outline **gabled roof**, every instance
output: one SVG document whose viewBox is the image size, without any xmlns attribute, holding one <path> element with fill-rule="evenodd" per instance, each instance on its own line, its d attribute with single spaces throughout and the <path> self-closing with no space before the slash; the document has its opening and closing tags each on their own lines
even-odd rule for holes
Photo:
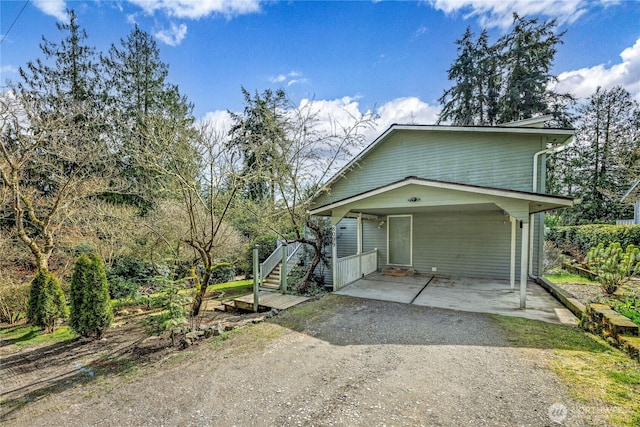
<svg viewBox="0 0 640 427">
<path fill-rule="evenodd" d="M 310 210 L 310 214 L 315 215 L 330 215 L 332 210 L 366 199 L 410 185 L 415 185 L 426 188 L 435 188 L 485 196 L 529 202 L 529 213 L 535 213 L 560 208 L 569 207 L 574 204 L 574 199 L 566 197 L 544 195 L 537 193 L 503 189 L 465 184 L 425 179 L 411 176 L 396 182 L 392 183 L 322 206 Z"/>
<path fill-rule="evenodd" d="M 501 133 L 527 135 L 537 135 L 558 136 L 558 142 L 562 142 L 575 135 L 575 130 L 570 128 L 544 128 L 536 127 L 538 123 L 549 120 L 549 116 L 544 116 L 536 118 L 507 123 L 497 126 L 463 126 L 441 125 L 419 125 L 393 124 L 348 163 L 329 179 L 312 198 L 312 200 L 317 198 L 324 191 L 339 179 L 357 163 L 392 134 L 399 131 L 411 130 L 412 131 L 435 132 L 466 132 L 489 133 Z"/>
<path fill-rule="evenodd" d="M 640 183 L 640 179 L 639 179 L 630 187 L 623 197 L 622 196 L 621 202 L 625 200 L 627 197 L 631 196 L 635 189 L 639 187 Z"/>
</svg>

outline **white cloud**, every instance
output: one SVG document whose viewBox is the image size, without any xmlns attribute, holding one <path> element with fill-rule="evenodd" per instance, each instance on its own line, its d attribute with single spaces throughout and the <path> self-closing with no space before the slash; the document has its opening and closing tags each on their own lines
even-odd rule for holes
<svg viewBox="0 0 640 427">
<path fill-rule="evenodd" d="M 287 78 L 285 75 L 281 74 L 280 75 L 271 77 L 268 78 L 269 82 L 274 83 L 280 83 L 287 80 Z"/>
<path fill-rule="evenodd" d="M 379 117 L 376 128 L 377 133 L 381 133 L 393 124 L 436 124 L 440 110 L 440 106 L 432 106 L 428 104 L 416 97 L 406 97 L 404 98 L 398 98 L 388 102 L 379 107 L 376 112 Z"/>
<path fill-rule="evenodd" d="M 558 82 L 551 86 L 557 92 L 564 93 L 568 92 L 579 98 L 583 98 L 588 97 L 594 93 L 599 86 L 605 89 L 610 89 L 618 84 L 623 87 L 633 95 L 640 102 L 640 38 L 638 38 L 633 46 L 625 49 L 620 54 L 621 62 L 608 67 L 604 64 L 600 64 L 592 67 L 569 71 L 564 72 L 558 75 Z"/>
<path fill-rule="evenodd" d="M 12 65 L 4 65 L 0 66 L 0 75 L 5 74 L 13 74 L 18 73 L 19 70 L 18 67 L 16 67 Z"/>
<path fill-rule="evenodd" d="M 504 0 L 500 1 L 492 0 L 428 0 L 429 4 L 436 10 L 440 10 L 447 14 L 463 13 L 465 19 L 477 17 L 481 25 L 488 28 L 495 27 L 505 29 L 509 27 L 513 20 L 513 13 L 517 12 L 521 16 L 539 15 L 557 19 L 560 24 L 574 22 L 590 8 L 601 4 L 606 6 L 613 2 L 606 0 L 595 1 L 581 0 L 565 0 L 561 1 L 555 0 Z"/>
<path fill-rule="evenodd" d="M 216 134 L 221 135 L 227 135 L 233 124 L 233 121 L 228 111 L 224 110 L 218 110 L 206 113 L 204 117 L 198 121 L 203 125 L 208 126 L 215 130 Z"/>
<path fill-rule="evenodd" d="M 207 17 L 213 14 L 219 14 L 229 18 L 245 14 L 255 13 L 260 11 L 260 0 L 129 0 L 129 2 L 141 7 L 146 13 L 151 14 L 160 11 L 171 17 L 194 19 L 198 19 Z"/>
<path fill-rule="evenodd" d="M 171 22 L 171 27 L 168 29 L 164 29 L 159 31 L 155 33 L 155 37 L 165 44 L 172 46 L 176 46 L 180 44 L 185 37 L 187 32 L 187 26 L 184 24 L 177 25 Z"/>
<path fill-rule="evenodd" d="M 392 124 L 433 124 L 437 119 L 439 107 L 430 105 L 415 97 L 408 97 L 395 99 L 384 104 L 375 111 L 378 117 L 373 126 L 359 128 L 360 133 L 364 136 L 361 145 L 347 147 L 349 152 L 336 163 L 331 166 L 331 171 L 335 172 L 362 149 L 376 138 Z M 318 121 L 314 123 L 313 130 L 324 136 L 341 135 L 345 129 L 351 128 L 359 121 L 373 113 L 369 110 L 363 111 L 356 97 L 346 96 L 338 99 L 328 100 L 319 100 L 305 99 L 301 100 L 297 107 L 303 116 L 311 115 Z M 218 110 L 206 114 L 199 123 L 208 125 L 216 135 L 226 137 L 233 123 L 228 111 Z M 322 142 L 314 148 L 319 150 L 326 149 L 327 158 L 316 159 L 319 163 L 310 165 L 310 177 L 322 172 L 327 165 L 321 162 L 330 158 L 333 151 L 329 142 Z"/>
<path fill-rule="evenodd" d="M 64 22 L 68 22 L 68 16 L 66 10 L 67 8 L 65 0 L 33 0 L 33 4 L 44 13 L 54 17 L 60 21 Z"/>
<path fill-rule="evenodd" d="M 293 70 L 287 74 L 281 74 L 274 76 L 268 77 L 268 81 L 274 84 L 277 83 L 281 83 L 286 82 L 286 86 L 291 86 L 297 84 L 304 84 L 308 83 L 308 79 L 304 77 L 302 72 L 297 71 Z"/>
</svg>

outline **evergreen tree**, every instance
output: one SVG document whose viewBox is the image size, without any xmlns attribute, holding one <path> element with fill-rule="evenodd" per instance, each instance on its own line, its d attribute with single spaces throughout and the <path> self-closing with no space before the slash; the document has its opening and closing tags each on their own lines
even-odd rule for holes
<svg viewBox="0 0 640 427">
<path fill-rule="evenodd" d="M 146 209 L 150 207 L 161 186 L 156 180 L 163 179 L 152 164 L 159 158 L 166 154 L 166 147 L 159 147 L 155 145 L 154 131 L 158 120 L 165 120 L 174 127 L 190 132 L 194 121 L 192 114 L 193 106 L 179 91 L 178 87 L 167 82 L 168 65 L 161 60 L 159 48 L 151 35 L 141 29 L 136 25 L 127 38 L 120 40 L 120 46 L 112 45 L 107 56 L 102 58 L 110 90 L 108 98 L 110 115 L 113 119 L 113 144 L 116 148 L 121 173 L 130 186 L 128 196 L 111 194 L 110 199 L 119 202 L 131 203 Z M 151 157 L 154 161 L 145 161 Z"/>
<path fill-rule="evenodd" d="M 552 112 L 549 104 L 551 93 L 547 88 L 549 83 L 555 78 L 551 74 L 551 69 L 556 51 L 556 46 L 561 43 L 564 32 L 556 34 L 557 23 L 555 19 L 538 24 L 537 19 L 528 19 L 520 17 L 514 13 L 513 29 L 498 41 L 499 50 L 502 52 L 501 59 L 504 75 L 504 81 L 503 94 L 500 99 L 499 106 L 499 121 L 503 123 L 530 118 L 537 114 L 547 114 Z"/>
<path fill-rule="evenodd" d="M 556 34 L 557 24 L 555 20 L 540 23 L 535 19 L 524 19 L 515 14 L 512 29 L 491 46 L 488 42 L 488 34 L 484 29 L 477 40 L 473 41 L 473 34 L 468 27 L 462 39 L 456 41 L 458 48 L 458 56 L 448 72 L 448 76 L 455 84 L 446 90 L 439 100 L 443 108 L 438 121 L 450 121 L 455 125 L 492 125 L 530 118 L 537 115 L 550 114 L 554 116 L 553 126 L 568 127 L 571 118 L 567 111 L 567 106 L 574 100 L 570 95 L 556 93 L 548 89 L 549 84 L 556 78 L 550 73 L 557 45 L 561 43 L 564 32 Z"/>
<path fill-rule="evenodd" d="M 70 309 L 69 326 L 74 330 L 81 335 L 84 335 L 81 327 L 81 323 L 87 271 L 91 268 L 91 261 L 87 254 L 83 254 L 75 261 L 70 290 Z"/>
<path fill-rule="evenodd" d="M 28 309 L 28 314 L 29 322 L 35 326 L 44 328 L 46 333 L 51 333 L 55 331 L 55 325 L 57 320 L 66 318 L 68 314 L 65 297 L 56 278 L 46 270 L 40 269 L 33 280 L 31 285 Z"/>
<path fill-rule="evenodd" d="M 285 115 L 287 101 L 285 92 L 281 89 L 274 92 L 268 89 L 261 95 L 257 93 L 252 97 L 246 89 L 242 88 L 245 105 L 243 114 L 230 113 L 234 123 L 229 133 L 231 137 L 230 147 L 238 149 L 241 154 L 244 164 L 243 174 L 247 183 L 244 197 L 257 202 L 275 200 L 275 188 L 273 182 L 269 177 L 277 170 L 278 156 L 278 146 L 286 140 L 285 130 L 287 125 Z"/>
<path fill-rule="evenodd" d="M 41 322 L 41 317 L 38 305 L 39 297 L 46 282 L 48 273 L 46 270 L 39 269 L 36 274 L 30 285 L 30 291 L 28 303 L 27 318 L 29 322 L 34 325 L 39 325 Z"/>
<path fill-rule="evenodd" d="M 457 82 L 453 87 L 445 91 L 439 101 L 444 106 L 437 122 L 446 121 L 450 121 L 455 125 L 465 126 L 474 124 L 474 118 L 481 114 L 479 107 L 480 98 L 478 95 L 479 84 L 478 80 L 477 65 L 479 62 L 479 53 L 473 39 L 473 34 L 468 26 L 462 39 L 456 41 L 458 53 L 457 59 L 448 71 L 448 79 Z"/>
<path fill-rule="evenodd" d="M 553 183 L 554 190 L 582 199 L 582 203 L 564 212 L 564 221 L 571 224 L 576 223 L 610 221 L 630 215 L 629 207 L 620 203 L 621 195 L 639 178 L 632 172 L 640 167 L 640 158 L 638 151 L 640 136 L 640 106 L 623 87 L 618 86 L 608 90 L 598 89 L 578 110 L 576 143 L 559 156 Z"/>
<path fill-rule="evenodd" d="M 78 259 L 75 264 L 71 290 L 71 299 L 72 303 L 70 321 L 70 326 L 79 334 L 83 336 L 94 336 L 99 339 L 113 321 L 113 315 L 110 303 L 108 284 L 102 259 L 96 253 L 89 256 L 83 254 Z"/>
</svg>

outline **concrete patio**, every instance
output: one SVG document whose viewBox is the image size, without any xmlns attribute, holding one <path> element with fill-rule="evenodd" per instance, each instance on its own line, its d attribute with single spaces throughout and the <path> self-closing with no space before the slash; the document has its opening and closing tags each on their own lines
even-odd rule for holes
<svg viewBox="0 0 640 427">
<path fill-rule="evenodd" d="M 576 325 L 578 321 L 573 314 L 536 283 L 529 281 L 527 285 L 527 309 L 519 309 L 519 294 L 518 289 L 511 291 L 508 281 L 457 277 L 446 277 L 422 275 L 400 277 L 386 276 L 380 273 L 373 273 L 344 287 L 334 293 L 341 295 L 411 304 L 471 312 L 492 313 L 508 316 L 521 317 L 549 322 Z"/>
</svg>

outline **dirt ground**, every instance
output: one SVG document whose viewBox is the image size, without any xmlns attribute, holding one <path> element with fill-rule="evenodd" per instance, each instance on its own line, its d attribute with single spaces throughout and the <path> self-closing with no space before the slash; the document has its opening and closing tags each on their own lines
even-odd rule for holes
<svg viewBox="0 0 640 427">
<path fill-rule="evenodd" d="M 330 295 L 257 324 L 180 351 L 165 350 L 166 343 L 145 337 L 133 322 L 112 330 L 103 342 L 75 341 L 64 345 L 27 350 L 3 357 L 0 366 L 2 400 L 0 422 L 7 426 L 215 426 L 276 425 L 369 426 L 373 425 L 484 426 L 532 426 L 555 425 L 553 421 L 561 418 L 564 425 L 583 425 L 580 406 L 567 397 L 567 391 L 554 375 L 540 367 L 549 350 L 513 348 L 491 316 Z"/>
</svg>

